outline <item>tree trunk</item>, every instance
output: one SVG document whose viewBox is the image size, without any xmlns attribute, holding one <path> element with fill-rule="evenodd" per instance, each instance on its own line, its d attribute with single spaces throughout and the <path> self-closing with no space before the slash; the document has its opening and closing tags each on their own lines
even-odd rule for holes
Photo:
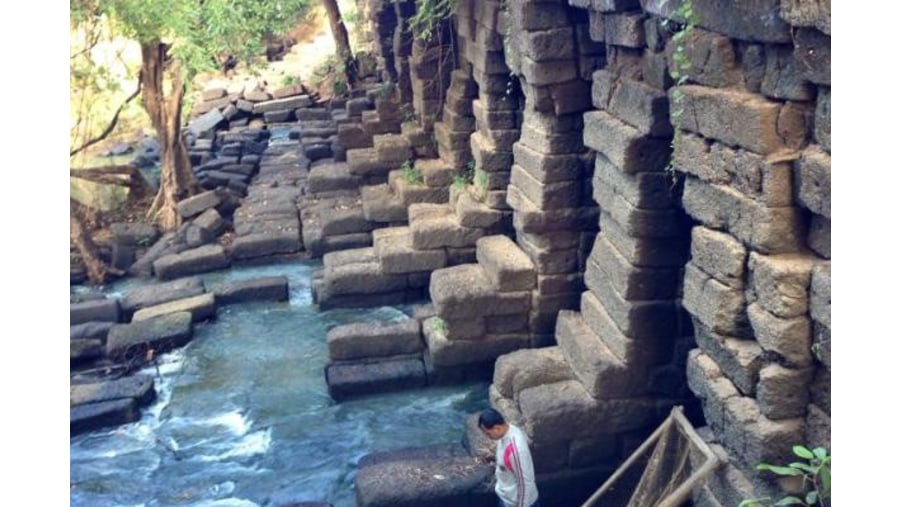
<svg viewBox="0 0 900 507">
<path fill-rule="evenodd" d="M 177 228 L 181 222 L 181 218 L 177 211 L 177 202 L 198 191 L 198 185 L 193 175 L 187 150 L 181 134 L 181 110 L 185 89 L 182 74 L 178 68 L 168 69 L 171 76 L 171 90 L 167 96 L 164 91 L 163 80 L 165 73 L 167 46 L 160 42 L 141 44 L 142 57 L 141 78 L 142 99 L 143 105 L 148 114 L 159 141 L 161 169 L 160 188 L 147 214 L 148 218 L 156 220 L 160 227 L 167 231 Z"/>
<path fill-rule="evenodd" d="M 344 65 L 344 71 L 349 88 L 355 85 L 357 76 L 356 63 L 351 50 L 347 30 L 342 18 L 340 10 L 336 0 L 322 0 L 322 3 L 328 15 L 333 36 L 336 46 L 336 51 L 339 59 Z"/>
<path fill-rule="evenodd" d="M 70 199 L 70 239 L 75 246 L 81 256 L 86 268 L 88 277 L 92 284 L 99 285 L 105 283 L 107 274 L 107 268 L 99 256 L 98 249 L 85 225 L 80 208 L 81 205 L 75 201 Z"/>
</svg>

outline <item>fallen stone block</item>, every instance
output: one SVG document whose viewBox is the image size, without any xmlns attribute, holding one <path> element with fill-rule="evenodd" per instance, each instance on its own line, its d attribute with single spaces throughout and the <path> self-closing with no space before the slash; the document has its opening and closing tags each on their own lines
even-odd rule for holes
<svg viewBox="0 0 900 507">
<path fill-rule="evenodd" d="M 373 325 L 369 323 L 356 323 L 333 327 L 327 334 L 329 357 L 332 361 L 345 361 L 358 360 L 375 357 L 384 357 L 420 353 L 424 347 L 418 321 L 412 319 L 401 323 L 381 325 Z"/>
<path fill-rule="evenodd" d="M 78 405 L 70 408 L 70 436 L 110 426 L 115 426 L 137 421 L 140 417 L 135 400 L 130 398 Z"/>
<path fill-rule="evenodd" d="M 173 348 L 185 345 L 191 340 L 193 331 L 191 314 L 187 312 L 178 312 L 135 323 L 117 325 L 110 329 L 107 339 L 106 348 L 106 355 L 115 359 L 126 360 L 144 357 L 145 352 L 149 349 L 154 349 L 158 355 Z"/>
<path fill-rule="evenodd" d="M 173 301 L 154 306 L 144 308 L 135 312 L 132 318 L 132 322 L 138 322 L 169 314 L 181 312 L 187 312 L 191 314 L 194 323 L 209 319 L 214 318 L 216 314 L 216 302 L 214 293 L 206 293 L 200 295 Z"/>
<path fill-rule="evenodd" d="M 105 341 L 109 330 L 115 323 L 108 321 L 91 321 L 70 326 L 70 340 L 94 340 Z"/>
<path fill-rule="evenodd" d="M 237 237 L 231 245 L 231 254 L 234 259 L 239 260 L 282 254 L 288 254 L 300 251 L 303 247 L 298 230 L 287 230 L 279 232 L 255 233 Z"/>
<path fill-rule="evenodd" d="M 332 363 L 326 366 L 325 373 L 329 394 L 332 398 L 339 401 L 350 397 L 398 390 L 424 387 L 427 383 L 424 364 L 420 358 L 406 358 L 375 361 L 346 363 Z"/>
<path fill-rule="evenodd" d="M 229 266 L 230 262 L 221 245 L 208 245 L 174 254 L 167 255 L 153 262 L 154 271 L 158 279 L 166 280 L 222 269 Z"/>
<path fill-rule="evenodd" d="M 190 218 L 199 215 L 208 209 L 218 207 L 222 202 L 222 197 L 221 193 L 215 190 L 210 190 L 179 201 L 178 206 L 178 212 L 184 218 Z"/>
<path fill-rule="evenodd" d="M 112 298 L 107 299 L 101 299 L 70 304 L 70 326 L 94 321 L 113 322 L 119 322 L 121 315 L 120 305 L 118 299 Z"/>
<path fill-rule="evenodd" d="M 216 304 L 230 304 L 254 301 L 287 301 L 289 297 L 289 286 L 287 276 L 272 276 L 225 283 L 213 288 Z"/>
<path fill-rule="evenodd" d="M 140 407 L 153 403 L 156 397 L 153 376 L 138 374 L 109 381 L 85 384 L 71 384 L 70 389 L 70 406 L 101 402 L 119 399 L 134 399 Z"/>
<path fill-rule="evenodd" d="M 122 311 L 129 315 L 140 309 L 153 306 L 172 301 L 199 295 L 205 292 L 205 288 L 201 279 L 197 277 L 190 277 L 161 283 L 156 283 L 133 289 L 125 293 L 121 301 Z"/>
</svg>

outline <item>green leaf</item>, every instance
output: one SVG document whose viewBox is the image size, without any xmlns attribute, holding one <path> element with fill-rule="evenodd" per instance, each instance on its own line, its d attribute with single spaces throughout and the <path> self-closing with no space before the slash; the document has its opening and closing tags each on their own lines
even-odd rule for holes
<svg viewBox="0 0 900 507">
<path fill-rule="evenodd" d="M 782 476 L 799 476 L 804 474 L 801 471 L 794 468 L 764 464 L 757 465 L 757 470 L 765 471 L 769 471 Z"/>
<path fill-rule="evenodd" d="M 802 470 L 811 474 L 815 474 L 817 468 L 808 464 L 804 463 L 796 462 L 791 462 L 788 466 L 792 468 L 796 468 L 797 469 Z"/>
<path fill-rule="evenodd" d="M 831 477 L 830 467 L 824 466 L 820 468 L 818 476 L 821 484 L 821 495 L 824 500 L 830 497 Z"/>
<path fill-rule="evenodd" d="M 777 507 L 779 506 L 798 505 L 806 505 L 804 501 L 799 498 L 792 496 L 788 496 L 781 499 L 773 505 Z"/>
<path fill-rule="evenodd" d="M 805 500 L 807 505 L 815 505 L 818 501 L 818 492 L 814 490 L 807 493 Z"/>
<path fill-rule="evenodd" d="M 817 447 L 812 450 L 812 452 L 815 457 L 821 461 L 823 461 L 828 457 L 828 453 L 826 449 L 822 447 Z"/>
<path fill-rule="evenodd" d="M 796 455 L 805 459 L 814 459 L 814 455 L 812 451 L 801 445 L 793 446 L 793 451 Z"/>
</svg>

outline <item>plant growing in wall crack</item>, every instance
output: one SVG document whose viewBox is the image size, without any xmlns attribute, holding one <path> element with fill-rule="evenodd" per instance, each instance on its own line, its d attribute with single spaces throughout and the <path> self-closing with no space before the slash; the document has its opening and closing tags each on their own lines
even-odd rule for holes
<svg viewBox="0 0 900 507">
<path fill-rule="evenodd" d="M 804 492 L 799 496 L 789 495 L 777 500 L 769 498 L 750 499 L 742 501 L 738 507 L 785 506 L 793 505 L 822 507 L 829 504 L 831 488 L 831 457 L 825 448 L 817 447 L 811 450 L 801 445 L 793 446 L 793 453 L 804 461 L 793 462 L 785 466 L 767 464 L 763 463 L 757 466 L 758 470 L 771 472 L 782 477 L 795 477 L 802 478 Z"/>
<path fill-rule="evenodd" d="M 424 177 L 420 169 L 415 166 L 413 160 L 408 160 L 403 163 L 402 168 L 404 180 L 409 184 L 418 185 L 424 184 Z"/>
<path fill-rule="evenodd" d="M 680 87 L 688 82 L 692 66 L 687 47 L 696 26 L 700 21 L 694 9 L 693 0 L 683 0 L 673 14 L 674 17 L 685 20 L 673 36 L 672 41 L 674 45 L 668 70 L 670 75 L 674 81 L 674 88 L 671 94 L 670 115 L 673 120 L 681 117 L 684 113 L 684 93 Z M 673 154 L 666 169 L 674 179 L 674 154 L 681 141 L 681 131 L 676 128 L 672 143 Z M 667 28 L 674 22 L 670 19 L 663 20 L 663 26 Z"/>
<path fill-rule="evenodd" d="M 420 40 L 429 41 L 437 34 L 438 25 L 451 17 L 456 8 L 457 0 L 417 0 L 416 5 L 416 13 L 409 20 L 410 27 Z"/>
</svg>

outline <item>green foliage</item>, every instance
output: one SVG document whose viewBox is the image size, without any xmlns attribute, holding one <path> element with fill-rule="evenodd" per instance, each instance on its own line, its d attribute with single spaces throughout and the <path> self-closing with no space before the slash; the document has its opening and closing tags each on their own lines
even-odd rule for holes
<svg viewBox="0 0 900 507">
<path fill-rule="evenodd" d="M 424 184 L 424 177 L 420 169 L 416 167 L 412 160 L 406 160 L 402 166 L 404 180 L 410 184 L 419 185 Z"/>
<path fill-rule="evenodd" d="M 457 4 L 457 0 L 416 0 L 416 14 L 409 19 L 410 27 L 420 40 L 429 41 L 436 35 L 439 25 L 450 18 L 453 14 Z"/>
<path fill-rule="evenodd" d="M 301 83 L 300 82 L 300 77 L 293 75 L 284 75 L 281 80 L 281 86 L 289 86 Z"/>
<path fill-rule="evenodd" d="M 446 321 L 442 318 L 438 316 L 434 316 L 426 320 L 424 324 L 433 330 L 441 333 L 446 334 L 448 330 L 448 325 Z"/>
<path fill-rule="evenodd" d="M 488 187 L 488 176 L 486 172 L 482 171 L 475 171 L 475 181 L 476 187 L 477 185 L 481 191 L 486 191 Z"/>
<path fill-rule="evenodd" d="M 770 472 L 782 477 L 801 477 L 803 482 L 803 492 L 800 497 L 789 495 L 777 500 L 769 498 L 750 499 L 742 501 L 738 507 L 787 506 L 791 505 L 812 506 L 824 506 L 830 498 L 831 488 L 831 457 L 825 448 L 817 447 L 811 450 L 801 445 L 795 445 L 792 452 L 804 461 L 792 462 L 785 466 L 781 465 L 773 465 L 764 463 L 757 466 L 757 470 Z"/>
<path fill-rule="evenodd" d="M 466 169 L 460 174 L 455 175 L 453 179 L 452 186 L 460 189 L 464 188 L 473 183 L 475 171 L 475 164 L 474 160 L 470 160 L 467 164 Z"/>
<path fill-rule="evenodd" d="M 691 38 L 696 25 L 701 21 L 694 10 L 693 0 L 683 0 L 675 11 L 673 16 L 684 21 L 672 37 L 674 45 L 668 72 L 676 83 L 671 95 L 670 114 L 671 118 L 680 118 L 684 113 L 684 93 L 679 87 L 688 82 L 692 65 L 687 49 L 687 45 Z M 672 143 L 673 153 L 680 142 L 680 133 L 677 129 Z M 675 175 L 674 156 L 666 168 L 670 175 Z M 663 27 L 669 27 L 674 23 L 667 18 L 663 23 Z"/>
<path fill-rule="evenodd" d="M 377 93 L 380 98 L 384 99 L 388 99 L 392 97 L 396 90 L 396 85 L 391 81 L 385 81 L 379 89 Z"/>
</svg>

